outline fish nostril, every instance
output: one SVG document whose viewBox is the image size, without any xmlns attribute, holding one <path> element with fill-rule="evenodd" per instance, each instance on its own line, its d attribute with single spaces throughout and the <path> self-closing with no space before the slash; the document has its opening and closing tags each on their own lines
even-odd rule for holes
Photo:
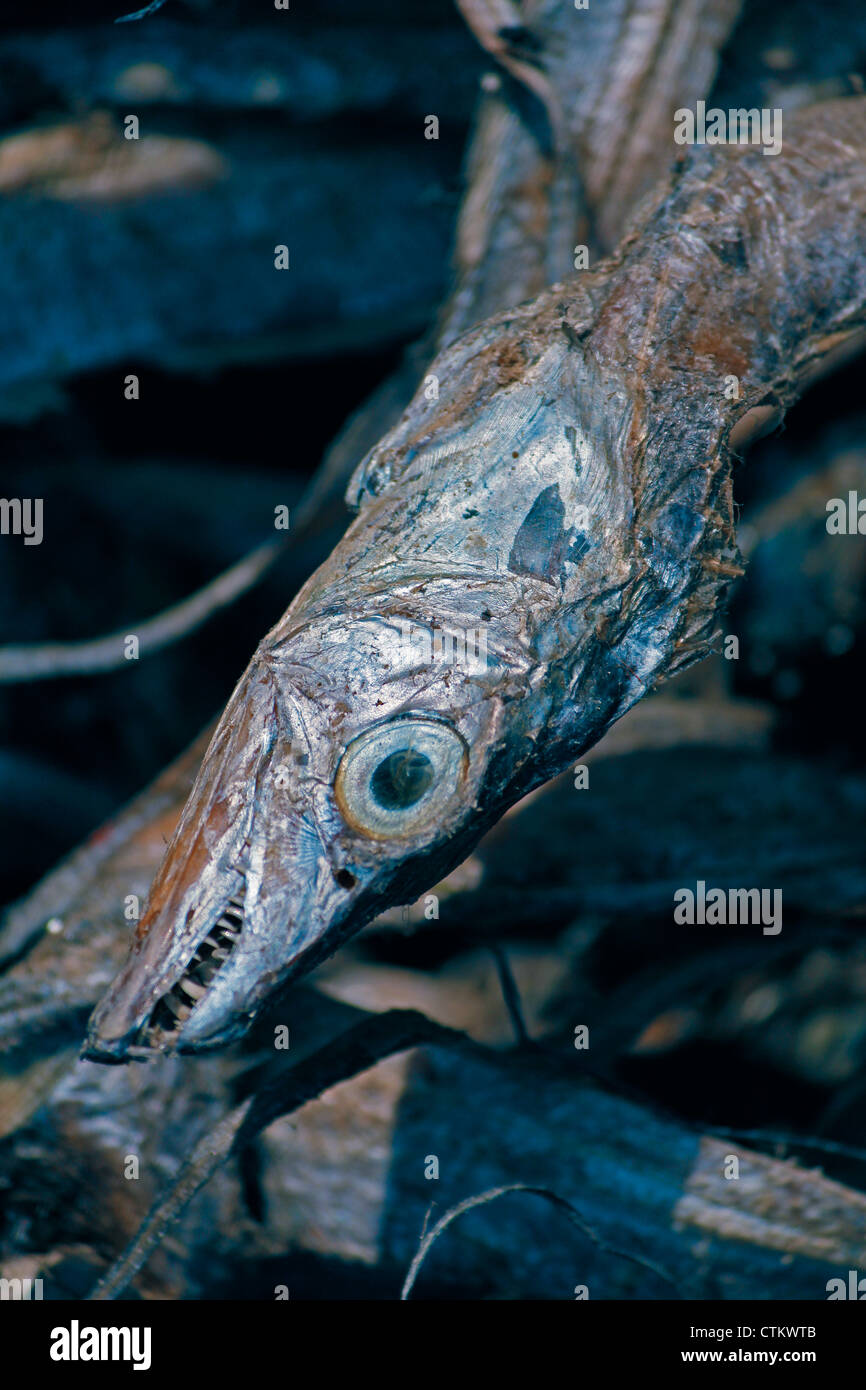
<svg viewBox="0 0 866 1390">
<path fill-rule="evenodd" d="M 342 868 L 335 872 L 335 879 L 340 886 L 346 889 L 350 889 L 355 886 L 357 881 L 354 875 L 348 869 Z"/>
</svg>

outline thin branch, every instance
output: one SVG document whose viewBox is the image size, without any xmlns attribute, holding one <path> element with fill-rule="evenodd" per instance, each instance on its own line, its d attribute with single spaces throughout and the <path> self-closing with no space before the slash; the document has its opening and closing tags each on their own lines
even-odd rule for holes
<svg viewBox="0 0 866 1390">
<path fill-rule="evenodd" d="M 533 1044 L 527 1029 L 518 987 L 512 971 L 506 952 L 499 942 L 495 940 L 490 948 L 494 958 L 504 1002 L 507 1010 L 519 1045 L 525 1047 Z"/>
<path fill-rule="evenodd" d="M 237 1136 L 256 1098 L 252 1096 L 228 1113 L 197 1145 L 182 1167 L 179 1176 L 168 1192 L 158 1200 L 131 1243 L 91 1293 L 90 1298 L 97 1301 L 109 1300 L 117 1297 L 140 1270 L 161 1242 L 172 1222 L 177 1219 L 195 1195 L 209 1180 L 231 1153 Z"/>
<path fill-rule="evenodd" d="M 142 19 L 158 11 L 166 2 L 166 0 L 152 0 L 152 2 L 139 10 L 117 18 L 114 22 L 117 24 L 135 21 Z"/>
<path fill-rule="evenodd" d="M 609 1245 L 585 1222 L 575 1207 L 563 1197 L 546 1187 L 520 1183 L 498 1187 L 470 1197 L 451 1208 L 422 1239 L 410 1266 L 401 1293 L 401 1302 L 408 1299 L 426 1256 L 434 1243 L 451 1223 L 466 1212 L 511 1193 L 525 1193 L 540 1197 L 563 1211 L 574 1226 L 593 1244 L 605 1253 L 630 1262 L 652 1272 L 675 1290 L 677 1298 L 682 1296 L 675 1282 L 667 1272 L 652 1261 Z"/>
<path fill-rule="evenodd" d="M 436 1203 L 432 1201 L 425 1212 L 421 1232 L 421 1239 L 423 1240 L 428 1230 L 431 1217 Z"/>
<path fill-rule="evenodd" d="M 368 1070 L 386 1057 L 429 1044 L 478 1060 L 494 1061 L 491 1051 L 458 1031 L 441 1025 L 412 1010 L 393 1010 L 380 1014 L 364 1016 L 295 1064 L 274 1056 L 260 1077 L 248 1076 L 256 1089 L 197 1144 L 166 1191 L 160 1195 L 131 1243 L 89 1296 L 98 1300 L 115 1299 L 138 1273 L 198 1191 L 231 1156 L 238 1153 L 272 1122 L 293 1112 L 341 1082 Z M 625 1260 L 657 1276 L 683 1297 L 676 1283 L 663 1267 L 644 1257 L 606 1243 L 568 1200 L 545 1186 L 522 1183 L 499 1187 L 467 1199 L 442 1217 L 431 1230 L 427 1230 L 433 1210 L 428 1211 L 420 1239 L 421 1244 L 409 1268 L 401 1297 L 407 1299 L 433 1241 L 462 1213 L 511 1191 L 535 1194 L 562 1210 L 583 1236 L 611 1258 Z M 841 1194 L 846 1201 L 854 1201 L 854 1194 Z M 773 1249 L 769 1243 L 757 1239 L 757 1243 Z M 756 1131 L 755 1137 L 774 1138 Z M 530 1058 L 526 1055 L 523 1065 L 530 1066 Z"/>
<path fill-rule="evenodd" d="M 787 1149 L 800 1148 L 817 1152 L 822 1152 L 866 1163 L 866 1150 L 827 1139 L 796 1134 L 756 1129 L 742 1129 L 712 1125 L 709 1132 L 723 1138 L 738 1138 L 750 1143 L 764 1143 L 782 1146 Z"/>
<path fill-rule="evenodd" d="M 220 1121 L 195 1147 L 167 1192 L 159 1197 L 131 1243 L 89 1295 L 92 1301 L 114 1300 L 141 1269 L 188 1204 L 231 1154 L 240 1150 L 273 1121 L 296 1110 L 331 1087 L 370 1068 L 380 1060 L 423 1043 L 436 1042 L 442 1044 L 469 1043 L 462 1034 L 438 1024 L 411 1010 L 393 1010 L 365 1018 L 305 1059 L 289 1067 L 279 1066 L 267 1075 L 259 1089 Z"/>
<path fill-rule="evenodd" d="M 190 596 L 151 619 L 100 638 L 78 642 L 8 646 L 0 648 L 0 684 L 94 674 L 118 669 L 130 664 L 124 653 L 125 640 L 133 633 L 138 639 L 139 657 L 152 654 L 195 630 L 221 609 L 229 605 L 254 586 L 285 550 L 286 540 L 273 540 L 263 544 Z"/>
</svg>

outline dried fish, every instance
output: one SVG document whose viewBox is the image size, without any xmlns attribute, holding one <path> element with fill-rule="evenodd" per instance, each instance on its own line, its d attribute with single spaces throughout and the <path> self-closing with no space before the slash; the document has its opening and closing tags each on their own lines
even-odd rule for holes
<svg viewBox="0 0 866 1390">
<path fill-rule="evenodd" d="M 866 99 L 852 98 L 800 111 L 786 123 L 784 148 L 770 159 L 755 147 L 695 148 L 680 160 L 616 253 L 594 270 L 474 329 L 438 354 L 402 420 L 358 468 L 349 490 L 360 516 L 259 647 L 228 704 L 150 896 L 129 961 L 92 1017 L 86 1056 L 119 1062 L 148 1050 L 217 1048 L 239 1034 L 274 987 L 309 970 L 384 907 L 411 900 L 459 862 L 508 806 L 565 767 L 662 678 L 709 654 L 719 600 L 740 568 L 733 528 L 731 469 L 735 453 L 778 420 L 807 383 L 862 346 L 866 335 Z M 200 946 L 217 924 L 227 954 L 184 1019 L 159 1006 L 197 974 Z M 484 630 L 487 660 L 421 660 L 412 632 L 459 634 Z"/>
</svg>

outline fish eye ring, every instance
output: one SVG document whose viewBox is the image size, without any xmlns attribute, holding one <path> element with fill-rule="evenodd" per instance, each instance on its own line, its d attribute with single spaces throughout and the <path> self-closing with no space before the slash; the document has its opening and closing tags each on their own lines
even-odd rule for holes
<svg viewBox="0 0 866 1390">
<path fill-rule="evenodd" d="M 406 714 L 367 730 L 351 741 L 340 759 L 334 786 L 336 801 L 343 817 L 352 828 L 375 839 L 407 839 L 416 836 L 438 821 L 453 801 L 467 775 L 469 750 L 462 737 L 442 721 Z"/>
</svg>

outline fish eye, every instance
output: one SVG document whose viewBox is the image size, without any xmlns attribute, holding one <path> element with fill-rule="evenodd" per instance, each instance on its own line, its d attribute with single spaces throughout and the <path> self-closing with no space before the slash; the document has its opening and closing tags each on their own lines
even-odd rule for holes
<svg viewBox="0 0 866 1390">
<path fill-rule="evenodd" d="M 421 800 L 433 783 L 435 772 L 433 764 L 427 755 L 411 747 L 407 747 L 391 753 L 377 765 L 370 780 L 370 789 L 374 801 L 382 808 L 388 810 L 407 810 Z"/>
<path fill-rule="evenodd" d="M 465 777 L 468 764 L 468 749 L 462 738 L 445 723 L 417 716 L 402 716 L 358 735 L 347 747 L 338 766 L 334 791 L 339 809 L 349 825 L 364 834 L 377 839 L 408 839 L 431 827 L 451 805 Z"/>
</svg>

